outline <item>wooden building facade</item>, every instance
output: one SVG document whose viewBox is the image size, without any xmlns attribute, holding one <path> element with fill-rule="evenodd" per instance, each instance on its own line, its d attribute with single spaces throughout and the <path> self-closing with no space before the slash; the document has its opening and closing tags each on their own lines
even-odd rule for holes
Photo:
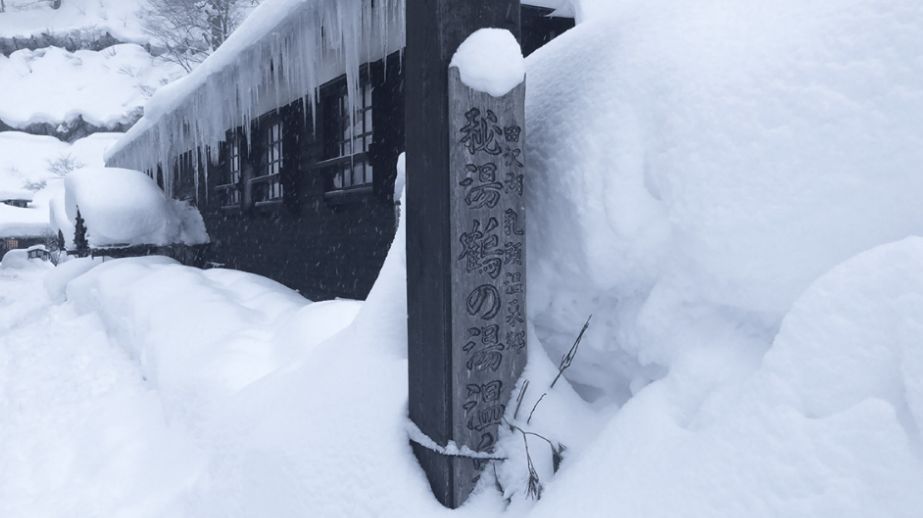
<svg viewBox="0 0 923 518">
<path fill-rule="evenodd" d="M 109 165 L 143 170 L 174 198 L 196 203 L 203 216 L 211 241 L 206 258 L 207 264 L 248 271 L 272 278 L 316 301 L 339 297 L 365 299 L 377 276 L 393 239 L 396 223 L 394 191 L 398 157 L 404 149 L 404 108 L 403 25 L 390 28 L 377 23 L 360 37 L 390 42 L 375 50 L 365 52 L 353 74 L 348 74 L 349 50 L 317 51 L 325 56 L 311 84 L 285 78 L 286 61 L 299 53 L 273 52 L 258 66 L 269 67 L 268 76 L 295 93 L 274 96 L 279 102 L 264 94 L 246 107 L 251 115 L 225 127 L 222 136 L 203 138 L 192 104 L 174 106 L 173 112 L 193 113 L 177 120 L 174 113 L 161 114 L 162 121 L 172 117 L 173 127 L 143 126 L 127 136 L 127 145 L 118 146 L 107 160 Z M 528 54 L 573 25 L 573 19 L 550 16 L 552 8 L 522 6 L 523 50 Z M 379 9 L 403 9 L 403 1 L 363 0 L 367 13 Z M 263 38 L 285 43 L 286 31 L 298 31 L 303 24 L 282 24 Z M 221 81 L 250 81 L 239 69 Z M 196 95 L 214 95 L 215 85 L 203 84 Z M 329 29 L 322 27 L 318 37 L 329 38 Z M 138 148 L 159 147 L 157 154 Z M 214 119 L 218 114 L 206 113 L 201 116 Z M 219 105 L 209 109 L 238 109 Z M 326 17 L 317 13 L 321 25 Z"/>
</svg>

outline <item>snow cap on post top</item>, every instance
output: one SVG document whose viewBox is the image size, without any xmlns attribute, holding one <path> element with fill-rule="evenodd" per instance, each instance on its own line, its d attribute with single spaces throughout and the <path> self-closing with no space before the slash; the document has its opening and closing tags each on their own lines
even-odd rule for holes
<svg viewBox="0 0 923 518">
<path fill-rule="evenodd" d="M 489 94 L 495 97 L 503 97 L 525 80 L 525 64 L 520 45 L 512 33 L 506 29 L 486 28 L 474 32 L 459 46 L 450 63 L 450 67 L 458 68 L 462 82 L 471 89 Z"/>
</svg>

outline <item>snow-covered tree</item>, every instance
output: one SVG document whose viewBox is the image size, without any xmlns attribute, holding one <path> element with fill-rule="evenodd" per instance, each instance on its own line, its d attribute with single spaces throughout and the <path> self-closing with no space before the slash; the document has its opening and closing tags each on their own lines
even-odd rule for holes
<svg viewBox="0 0 923 518">
<path fill-rule="evenodd" d="M 166 50 L 165 56 L 189 71 L 223 43 L 251 8 L 261 0 L 149 0 L 143 19 L 146 30 L 162 42 Z"/>
<path fill-rule="evenodd" d="M 80 256 L 87 254 L 89 250 L 89 244 L 87 234 L 87 227 L 78 207 L 75 222 L 74 242 L 77 255 Z"/>
</svg>

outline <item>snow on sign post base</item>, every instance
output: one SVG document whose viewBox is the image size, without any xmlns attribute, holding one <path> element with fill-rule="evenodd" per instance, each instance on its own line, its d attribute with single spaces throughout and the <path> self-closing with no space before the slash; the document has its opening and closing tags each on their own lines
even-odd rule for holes
<svg viewBox="0 0 923 518">
<path fill-rule="evenodd" d="M 409 26 L 425 9 L 422 2 L 408 4 L 407 230 L 410 397 L 410 416 L 417 429 L 410 439 L 438 501 L 451 508 L 464 504 L 494 455 L 503 420 L 527 358 L 524 184 L 525 179 L 524 130 L 525 73 L 521 52 L 515 36 L 518 24 L 519 1 L 438 0 L 434 13 L 452 18 L 435 23 L 436 33 L 413 34 Z"/>
</svg>

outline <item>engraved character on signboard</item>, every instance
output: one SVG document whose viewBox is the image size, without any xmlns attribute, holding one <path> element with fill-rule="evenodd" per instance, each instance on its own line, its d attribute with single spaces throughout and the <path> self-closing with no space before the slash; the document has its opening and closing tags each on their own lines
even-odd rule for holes
<svg viewBox="0 0 923 518">
<path fill-rule="evenodd" d="M 470 164 L 466 165 L 467 176 L 458 184 L 466 189 L 464 200 L 467 206 L 473 209 L 486 208 L 495 208 L 501 199 L 504 186 L 502 182 L 497 181 L 497 166 L 491 162 L 480 166 Z"/>
<path fill-rule="evenodd" d="M 495 286 L 488 284 L 483 284 L 474 289 L 466 298 L 466 308 L 469 315 L 473 316 L 477 316 L 484 320 L 492 320 L 500 311 L 502 304 L 499 291 Z"/>
<path fill-rule="evenodd" d="M 503 135 L 503 130 L 498 124 L 498 119 L 495 113 L 488 109 L 484 116 L 479 108 L 473 108 L 465 113 L 466 124 L 461 129 L 462 136 L 460 143 L 465 145 L 470 154 L 474 155 L 482 151 L 490 155 L 496 156 L 502 153 L 498 137 Z"/>
<path fill-rule="evenodd" d="M 466 271 L 470 273 L 475 272 L 486 273 L 493 279 L 498 278 L 501 272 L 504 251 L 499 249 L 499 235 L 491 233 L 500 225 L 496 218 L 490 217 L 486 226 L 482 230 L 480 220 L 474 220 L 473 229 L 469 232 L 464 232 L 459 238 L 462 250 L 457 260 L 466 259 Z"/>
<path fill-rule="evenodd" d="M 468 329 L 469 340 L 462 349 L 469 355 L 466 365 L 469 370 L 483 371 L 484 370 L 497 371 L 503 363 L 503 352 L 506 347 L 500 341 L 499 332 L 501 327 L 497 324 L 481 327 L 473 327 Z"/>
</svg>

